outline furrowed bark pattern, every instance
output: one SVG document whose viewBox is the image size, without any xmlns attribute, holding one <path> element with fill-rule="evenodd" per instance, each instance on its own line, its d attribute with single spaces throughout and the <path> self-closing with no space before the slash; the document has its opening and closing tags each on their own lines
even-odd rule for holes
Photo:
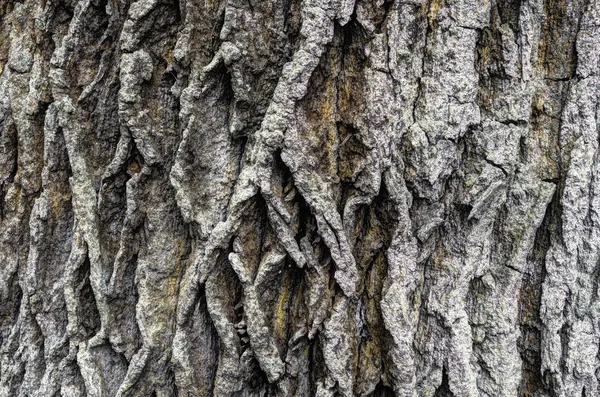
<svg viewBox="0 0 600 397">
<path fill-rule="evenodd" d="M 0 0 L 0 303 L 0 396 L 518 396 L 596 396 L 600 394 L 599 214 L 600 2 L 593 0 L 158 0 L 118 1 L 92 0 Z"/>
</svg>

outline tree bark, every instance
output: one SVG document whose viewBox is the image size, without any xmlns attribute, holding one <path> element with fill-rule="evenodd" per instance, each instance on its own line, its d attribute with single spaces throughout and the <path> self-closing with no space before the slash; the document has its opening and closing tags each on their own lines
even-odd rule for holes
<svg viewBox="0 0 600 397">
<path fill-rule="evenodd" d="M 594 0 L 0 0 L 0 396 L 345 396 L 456 396 L 590 397 L 600 395 L 600 144 L 600 1 Z"/>
</svg>

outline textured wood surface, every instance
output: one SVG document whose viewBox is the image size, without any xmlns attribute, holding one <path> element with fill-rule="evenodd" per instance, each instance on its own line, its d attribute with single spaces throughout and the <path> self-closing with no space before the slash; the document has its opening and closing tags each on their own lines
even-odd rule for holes
<svg viewBox="0 0 600 397">
<path fill-rule="evenodd" d="M 80 397 L 145 396 L 283 396 L 594 397 L 600 395 L 600 144 L 600 0 L 0 0 L 0 396 Z"/>
</svg>

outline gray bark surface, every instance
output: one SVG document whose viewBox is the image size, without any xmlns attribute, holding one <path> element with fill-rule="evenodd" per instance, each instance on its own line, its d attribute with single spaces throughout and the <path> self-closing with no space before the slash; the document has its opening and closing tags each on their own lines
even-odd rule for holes
<svg viewBox="0 0 600 397">
<path fill-rule="evenodd" d="M 129 396 L 438 396 L 598 397 L 600 393 L 600 0 L 0 0 L 0 396 L 96 397 Z"/>
</svg>

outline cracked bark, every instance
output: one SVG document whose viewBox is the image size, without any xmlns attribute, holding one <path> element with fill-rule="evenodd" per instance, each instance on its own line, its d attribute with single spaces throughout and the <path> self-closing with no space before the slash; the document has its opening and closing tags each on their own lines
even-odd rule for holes
<svg viewBox="0 0 600 397">
<path fill-rule="evenodd" d="M 290 0 L 132 1 L 80 0 L 0 0 L 0 396 L 463 396 L 596 396 L 600 394 L 599 217 L 600 2 L 592 0 Z"/>
</svg>

